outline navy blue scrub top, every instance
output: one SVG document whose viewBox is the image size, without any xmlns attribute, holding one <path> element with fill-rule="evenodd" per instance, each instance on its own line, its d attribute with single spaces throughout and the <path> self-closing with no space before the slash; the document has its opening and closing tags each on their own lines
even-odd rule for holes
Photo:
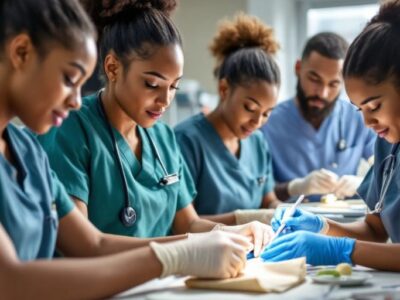
<svg viewBox="0 0 400 300">
<path fill-rule="evenodd" d="M 70 212 L 74 206 L 64 188 L 50 168 L 47 157 L 34 136 L 11 124 L 6 127 L 5 137 L 8 141 L 15 162 L 14 166 L 2 155 L 0 155 L 0 222 L 12 241 L 20 260 L 26 261 L 42 258 L 52 258 L 55 250 L 58 225 L 58 220 Z"/>
<path fill-rule="evenodd" d="M 375 146 L 375 159 L 373 167 L 371 167 L 364 180 L 357 191 L 361 197 L 366 203 L 368 207 L 371 211 L 374 210 L 375 206 L 379 199 L 383 178 L 384 165 L 383 160 L 389 155 L 390 155 L 393 144 L 388 143 L 385 139 L 377 138 Z M 396 163 L 394 169 L 394 173 L 383 202 L 383 209 L 380 214 L 381 219 L 386 230 L 393 243 L 400 243 L 400 162 L 400 151 L 397 151 L 396 156 Z"/>
</svg>

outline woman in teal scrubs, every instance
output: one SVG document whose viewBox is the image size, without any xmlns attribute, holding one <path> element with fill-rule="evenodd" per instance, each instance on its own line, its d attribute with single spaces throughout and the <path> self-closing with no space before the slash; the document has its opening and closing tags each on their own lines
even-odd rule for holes
<svg viewBox="0 0 400 300">
<path fill-rule="evenodd" d="M 192 235 L 187 240 L 165 243 L 178 238 L 155 239 L 149 245 L 149 240 L 103 234 L 92 225 L 76 208 L 64 188 L 50 168 L 45 152 L 31 134 L 10 123 L 12 118 L 17 117 L 32 131 L 43 134 L 52 126 L 60 126 L 70 110 L 77 109 L 81 106 L 80 87 L 93 71 L 96 59 L 95 31 L 88 17 L 76 0 L 2 0 L 0 4 L 0 215 L 0 299 L 97 299 L 104 298 L 156 277 L 176 274 L 223 278 L 236 276 L 244 266 L 247 247 L 251 246 L 243 236 L 218 231 Z M 56 248 L 68 258 L 52 260 L 53 254 Z"/>
<path fill-rule="evenodd" d="M 201 113 L 184 121 L 175 128 L 178 142 L 195 183 L 197 192 L 194 202 L 194 206 L 198 214 L 210 220 L 227 224 L 239 224 L 253 220 L 257 220 L 269 223 L 274 211 L 259 208 L 275 208 L 280 202 L 273 191 L 274 183 L 272 172 L 271 158 L 268 147 L 259 129 L 267 120 L 277 101 L 280 82 L 279 68 L 272 56 L 279 47 L 270 28 L 254 17 L 239 15 L 234 21 L 222 23 L 211 45 L 212 54 L 217 58 L 217 67 L 215 73 L 218 80 L 218 92 L 220 101 L 216 109 L 206 116 Z"/>
<path fill-rule="evenodd" d="M 100 27 L 100 59 L 106 80 L 105 89 L 83 99 L 82 110 L 72 113 L 62 126 L 41 137 L 40 141 L 49 156 L 50 164 L 83 214 L 100 230 L 107 233 L 138 237 L 153 237 L 184 233 L 209 231 L 215 228 L 247 235 L 254 241 L 256 254 L 269 239 L 270 227 L 257 222 L 237 227 L 229 227 L 199 218 L 191 204 L 196 195 L 196 190 L 186 165 L 182 158 L 172 130 L 166 125 L 158 120 L 169 106 L 179 84 L 183 69 L 183 57 L 180 34 L 168 15 L 175 6 L 175 1 L 156 1 L 161 6 L 150 7 L 137 5 L 129 1 L 115 1 L 111 7 L 94 0 L 92 7 L 88 8 Z"/>
<path fill-rule="evenodd" d="M 346 91 L 352 102 L 362 114 L 366 126 L 373 129 L 378 136 L 375 146 L 375 161 L 358 190 L 359 194 L 369 208 L 369 212 L 363 221 L 350 224 L 340 224 L 300 210 L 296 212 L 293 218 L 285 223 L 295 232 L 283 236 L 273 241 L 262 255 L 263 259 L 275 261 L 307 256 L 307 262 L 316 265 L 331 265 L 346 262 L 383 270 L 400 271 L 400 166 L 400 44 L 399 40 L 400 24 L 400 0 L 384 2 L 378 12 L 354 41 L 350 47 L 345 60 L 343 69 Z M 273 222 L 274 229 L 280 225 L 282 211 L 278 211 Z M 326 233 L 330 236 L 315 234 L 319 232 Z M 390 237 L 392 243 L 386 243 Z"/>
</svg>

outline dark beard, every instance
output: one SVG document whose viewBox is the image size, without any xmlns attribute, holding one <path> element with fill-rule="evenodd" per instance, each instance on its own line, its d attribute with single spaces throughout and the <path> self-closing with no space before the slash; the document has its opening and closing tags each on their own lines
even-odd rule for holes
<svg viewBox="0 0 400 300">
<path fill-rule="evenodd" d="M 297 94 L 296 94 L 302 114 L 307 121 L 313 124 L 321 124 L 322 122 L 333 110 L 337 100 L 339 97 L 339 93 L 336 97 L 331 103 L 327 99 L 323 99 L 315 95 L 307 97 L 304 92 L 302 88 L 299 80 L 297 80 L 297 87 L 296 85 Z M 309 107 L 308 102 L 312 100 L 318 100 L 324 102 L 324 108 L 313 107 Z"/>
</svg>

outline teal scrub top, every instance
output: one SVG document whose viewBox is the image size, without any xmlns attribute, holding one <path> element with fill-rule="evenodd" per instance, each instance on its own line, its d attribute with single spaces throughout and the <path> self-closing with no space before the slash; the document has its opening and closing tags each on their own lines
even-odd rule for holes
<svg viewBox="0 0 400 300">
<path fill-rule="evenodd" d="M 260 131 L 255 132 L 247 138 L 240 141 L 240 158 L 235 157 L 226 147 L 215 129 L 203 114 L 198 114 L 184 121 L 176 126 L 175 131 L 179 145 L 193 178 L 198 193 L 194 201 L 195 208 L 199 214 L 217 214 L 230 212 L 236 209 L 256 209 L 261 207 L 263 197 L 273 190 L 274 183 L 271 158 L 268 147 Z"/>
<path fill-rule="evenodd" d="M 359 195 L 364 200 L 371 211 L 374 210 L 376 204 L 379 200 L 382 187 L 385 167 L 388 168 L 389 162 L 386 158 L 391 154 L 393 145 L 378 137 L 375 146 L 375 159 L 374 164 L 370 169 L 364 179 L 358 190 Z M 400 151 L 398 147 L 397 153 L 394 153 L 395 157 L 394 173 L 391 180 L 384 198 L 383 199 L 383 208 L 380 214 L 382 222 L 388 235 L 394 243 L 400 243 Z"/>
<path fill-rule="evenodd" d="M 159 185 L 159 179 L 165 175 L 143 128 L 138 127 L 142 140 L 142 162 L 138 160 L 126 141 L 120 133 L 113 128 L 127 182 L 131 203 L 137 214 L 137 219 L 133 227 L 124 227 L 119 218 L 120 211 L 124 206 L 125 197 L 122 178 L 114 151 L 112 138 L 109 131 L 107 123 L 102 114 L 97 95 L 92 95 L 83 99 L 83 104 L 80 111 L 73 112 L 60 128 L 54 129 L 46 135 L 38 137 L 41 143 L 48 154 L 51 165 L 65 186 L 67 191 L 70 195 L 80 199 L 87 205 L 89 220 L 100 230 L 107 233 L 140 237 L 147 237 L 164 236 L 170 233 L 176 212 L 190 204 L 194 198 L 196 193 L 194 185 L 187 167 L 182 158 L 172 130 L 165 124 L 158 122 L 152 127 L 147 130 L 157 147 L 162 160 L 169 174 L 177 172 L 180 178 L 179 182 L 163 187 Z"/>
<path fill-rule="evenodd" d="M 25 261 L 40 259 L 49 259 L 53 257 L 55 249 L 58 224 L 58 220 L 68 214 L 75 206 L 54 173 L 50 169 L 47 156 L 35 138 L 29 133 L 9 124 L 6 129 L 5 136 L 16 164 L 11 164 L 4 156 L 0 154 L 0 222 L 10 238 L 20 260 Z"/>
</svg>

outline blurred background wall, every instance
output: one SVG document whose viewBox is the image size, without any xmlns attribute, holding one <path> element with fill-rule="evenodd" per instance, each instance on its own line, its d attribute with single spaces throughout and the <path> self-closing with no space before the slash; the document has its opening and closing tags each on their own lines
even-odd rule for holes
<svg viewBox="0 0 400 300">
<path fill-rule="evenodd" d="M 184 77 L 180 85 L 180 90 L 163 120 L 172 125 L 201 110 L 211 109 L 217 104 L 216 83 L 212 74 L 214 66 L 214 62 L 208 50 L 208 46 L 218 27 L 218 23 L 225 18 L 231 18 L 239 12 L 244 12 L 258 17 L 267 24 L 274 28 L 276 36 L 282 47 L 277 56 L 277 60 L 282 74 L 282 85 L 278 101 L 282 101 L 294 95 L 296 80 L 294 73 L 294 65 L 296 60 L 300 55 L 305 42 L 308 37 L 322 31 L 334 31 L 342 35 L 350 42 L 362 29 L 367 21 L 378 11 L 379 1 L 375 0 L 179 0 L 178 8 L 172 16 L 183 35 L 185 59 Z M 96 74 L 85 88 L 84 94 L 94 91 L 101 87 Z"/>
</svg>

